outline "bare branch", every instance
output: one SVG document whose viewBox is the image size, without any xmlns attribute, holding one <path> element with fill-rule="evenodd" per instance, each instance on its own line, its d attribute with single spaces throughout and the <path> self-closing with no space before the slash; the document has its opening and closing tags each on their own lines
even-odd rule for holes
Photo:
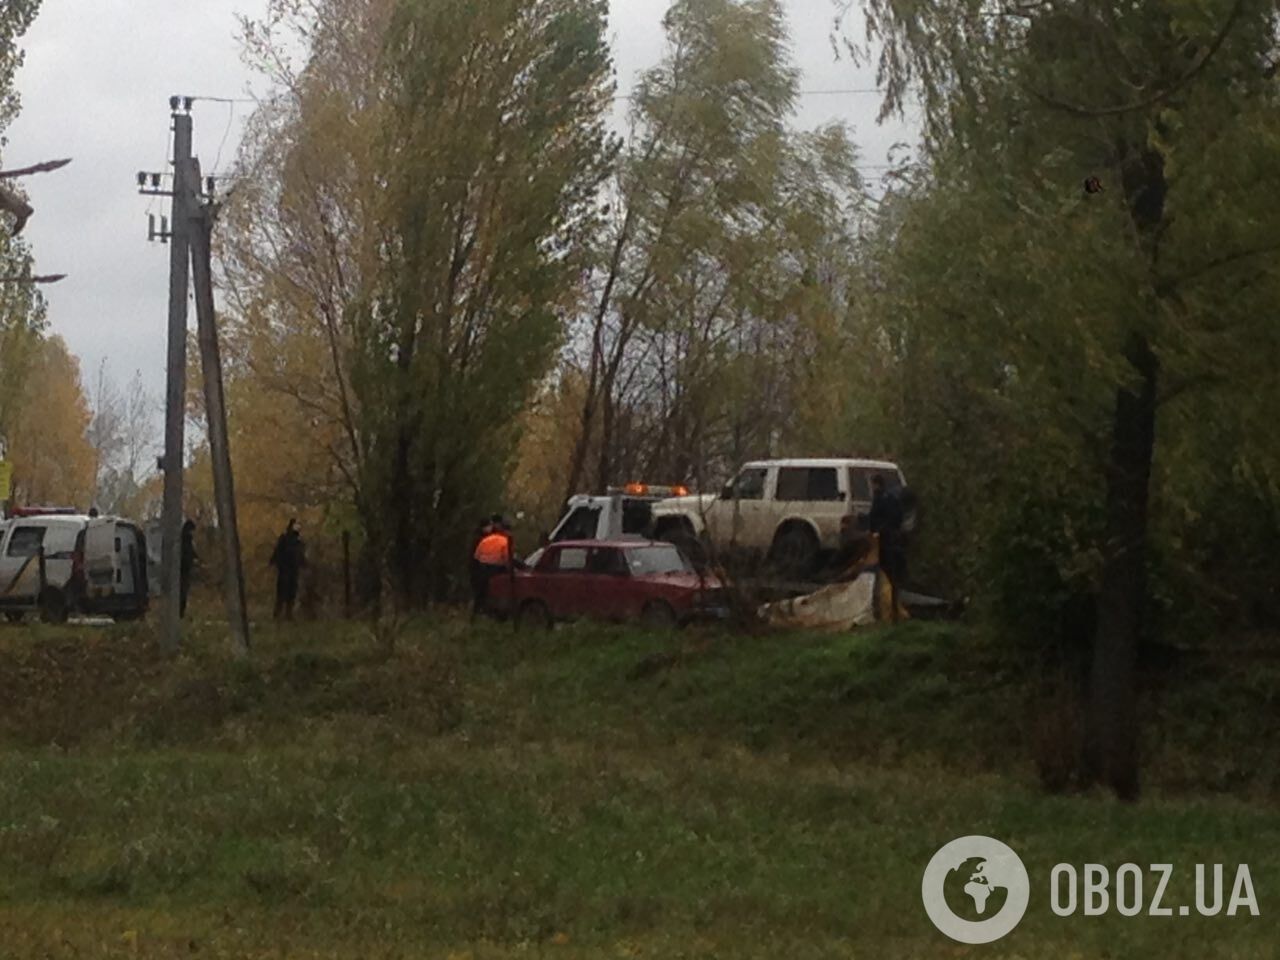
<svg viewBox="0 0 1280 960">
<path fill-rule="evenodd" d="M 1211 259 L 1191 269 L 1181 271 L 1176 278 L 1168 278 L 1159 285 L 1158 289 L 1162 292 L 1171 292 L 1215 270 L 1241 261 L 1271 254 L 1280 253 L 1280 241 L 1256 247 L 1239 250 Z"/>
<path fill-rule="evenodd" d="M 7 171 L 0 170 L 0 179 L 10 179 L 39 173 L 50 172 L 62 168 L 72 162 L 70 158 L 43 162 L 26 167 Z"/>
<path fill-rule="evenodd" d="M 16 276 L 0 277 L 0 283 L 35 284 L 53 284 L 65 279 L 66 274 L 56 274 L 52 275 Z"/>
</svg>

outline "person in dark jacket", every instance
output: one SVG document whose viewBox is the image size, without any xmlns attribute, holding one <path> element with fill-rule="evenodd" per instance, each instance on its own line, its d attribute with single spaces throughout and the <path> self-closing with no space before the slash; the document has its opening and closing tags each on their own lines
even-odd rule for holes
<svg viewBox="0 0 1280 960">
<path fill-rule="evenodd" d="M 195 564 L 199 559 L 194 543 L 195 522 L 189 519 L 183 523 L 180 545 L 180 617 L 185 619 L 193 569 Z"/>
<path fill-rule="evenodd" d="M 891 587 L 891 609 L 889 619 L 894 622 L 898 621 L 899 593 L 906 571 L 905 537 L 903 532 L 904 510 L 899 497 L 887 489 L 881 476 L 875 476 L 872 480 L 873 497 L 868 522 L 869 530 L 878 536 L 880 561 L 880 568 L 889 579 Z"/>
<path fill-rule="evenodd" d="M 294 606 L 297 598 L 301 569 L 306 566 L 305 545 L 298 529 L 296 519 L 291 519 L 285 532 L 279 537 L 269 562 L 277 570 L 276 600 L 274 616 L 278 620 L 282 618 L 292 621 Z"/>
</svg>

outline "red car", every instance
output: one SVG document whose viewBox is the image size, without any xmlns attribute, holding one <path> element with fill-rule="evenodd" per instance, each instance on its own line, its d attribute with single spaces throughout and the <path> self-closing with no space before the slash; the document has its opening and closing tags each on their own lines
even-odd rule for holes
<svg viewBox="0 0 1280 960">
<path fill-rule="evenodd" d="M 489 595 L 494 609 L 515 614 L 522 625 L 549 627 L 555 621 L 583 617 L 615 621 L 637 620 L 651 627 L 670 627 L 700 619 L 722 619 L 728 616 L 728 603 L 722 583 L 712 575 L 700 576 L 677 548 L 668 543 L 639 540 L 615 540 L 607 541 L 566 541 L 549 545 L 534 558 L 532 567 L 516 570 L 512 576 L 497 576 L 490 582 Z"/>
</svg>

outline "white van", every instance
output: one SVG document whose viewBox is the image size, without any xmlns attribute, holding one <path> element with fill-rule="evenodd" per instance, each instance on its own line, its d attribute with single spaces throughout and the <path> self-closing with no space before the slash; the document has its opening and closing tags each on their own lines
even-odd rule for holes
<svg viewBox="0 0 1280 960">
<path fill-rule="evenodd" d="M 38 611 L 46 621 L 62 622 L 72 613 L 101 614 L 120 619 L 136 619 L 145 615 L 149 601 L 145 538 L 138 526 L 119 518 L 61 514 L 19 516 L 0 525 L 0 610 L 9 621 L 19 621 L 29 612 Z"/>
</svg>

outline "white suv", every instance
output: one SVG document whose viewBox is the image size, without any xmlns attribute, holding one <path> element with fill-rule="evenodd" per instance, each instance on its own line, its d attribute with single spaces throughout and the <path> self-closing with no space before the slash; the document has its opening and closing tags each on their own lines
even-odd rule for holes
<svg viewBox="0 0 1280 960">
<path fill-rule="evenodd" d="M 780 571 L 793 576 L 805 576 L 815 571 L 823 554 L 846 548 L 859 531 L 859 519 L 870 512 L 873 477 L 881 477 L 889 491 L 897 493 L 906 486 L 900 468 L 892 462 L 860 459 L 783 459 L 747 463 L 718 495 L 685 496 L 661 501 L 653 507 L 655 537 L 676 543 L 695 556 L 709 550 L 715 555 L 746 553 L 766 556 Z"/>
</svg>

